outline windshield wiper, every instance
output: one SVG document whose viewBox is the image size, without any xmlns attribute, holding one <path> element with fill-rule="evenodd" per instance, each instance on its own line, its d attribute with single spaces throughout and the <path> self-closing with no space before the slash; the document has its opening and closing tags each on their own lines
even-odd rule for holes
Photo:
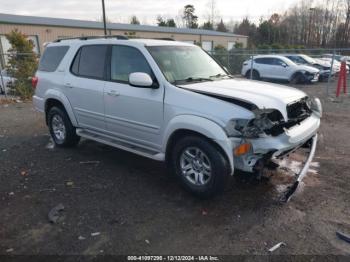
<svg viewBox="0 0 350 262">
<path fill-rule="evenodd" d="M 233 76 L 232 75 L 228 75 L 219 73 L 219 74 L 211 76 L 209 77 L 212 78 L 223 78 L 224 77 L 233 78 Z"/>
<path fill-rule="evenodd" d="M 174 83 L 177 84 L 185 82 L 185 83 L 198 82 L 212 81 L 214 80 L 210 78 L 196 77 L 188 77 L 188 78 L 181 80 L 175 80 Z"/>
</svg>

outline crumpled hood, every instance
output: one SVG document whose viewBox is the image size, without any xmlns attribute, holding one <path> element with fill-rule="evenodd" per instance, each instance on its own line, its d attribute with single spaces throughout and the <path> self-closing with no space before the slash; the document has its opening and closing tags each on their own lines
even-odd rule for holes
<svg viewBox="0 0 350 262">
<path fill-rule="evenodd" d="M 316 68 L 311 66 L 305 65 L 299 65 L 298 68 L 299 72 L 300 70 L 304 70 L 310 73 L 317 73 L 320 71 Z"/>
<path fill-rule="evenodd" d="M 307 95 L 305 93 L 294 88 L 276 84 L 240 79 L 229 79 L 225 80 L 221 80 L 209 82 L 205 82 L 182 85 L 179 86 L 185 89 L 204 94 L 213 95 L 217 97 L 231 98 L 253 104 L 260 109 L 276 109 L 280 111 L 286 120 L 288 119 L 286 106 L 290 103 L 301 99 Z"/>
<path fill-rule="evenodd" d="M 323 60 L 315 58 L 314 60 L 318 63 L 316 64 L 318 64 L 324 67 L 331 67 L 331 63 L 328 61 Z"/>
</svg>

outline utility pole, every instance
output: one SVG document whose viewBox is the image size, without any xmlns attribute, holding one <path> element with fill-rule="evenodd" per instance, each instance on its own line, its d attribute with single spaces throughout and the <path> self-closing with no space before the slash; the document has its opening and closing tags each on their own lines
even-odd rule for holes
<svg viewBox="0 0 350 262">
<path fill-rule="evenodd" d="M 102 0 L 102 5 L 103 19 L 104 30 L 104 34 L 105 36 L 107 35 L 106 20 L 105 9 L 105 5 L 104 0 Z"/>
</svg>

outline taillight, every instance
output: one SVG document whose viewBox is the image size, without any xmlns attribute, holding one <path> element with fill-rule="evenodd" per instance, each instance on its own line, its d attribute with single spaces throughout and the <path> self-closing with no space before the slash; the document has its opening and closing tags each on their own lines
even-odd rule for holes
<svg viewBox="0 0 350 262">
<path fill-rule="evenodd" d="M 38 77 L 34 76 L 33 78 L 32 76 L 32 87 L 34 90 L 37 86 L 39 80 Z"/>
</svg>

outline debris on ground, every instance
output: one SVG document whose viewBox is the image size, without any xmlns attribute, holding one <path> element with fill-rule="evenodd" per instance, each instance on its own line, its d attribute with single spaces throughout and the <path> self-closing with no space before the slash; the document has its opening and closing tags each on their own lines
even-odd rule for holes
<svg viewBox="0 0 350 262">
<path fill-rule="evenodd" d="M 204 216 L 208 215 L 208 211 L 205 209 L 203 209 L 201 213 L 202 213 L 203 217 Z"/>
<path fill-rule="evenodd" d="M 149 246 L 150 242 L 147 238 L 145 241 Z"/>
<path fill-rule="evenodd" d="M 336 234 L 338 238 L 348 243 L 350 243 L 350 235 L 345 234 L 341 232 L 337 231 Z"/>
<path fill-rule="evenodd" d="M 14 192 L 9 192 L 8 194 L 9 196 L 13 196 L 14 194 Z"/>
<path fill-rule="evenodd" d="M 52 139 L 53 138 L 50 138 L 48 144 L 46 146 L 47 149 L 54 149 L 55 147 L 55 145 Z"/>
<path fill-rule="evenodd" d="M 58 221 L 60 217 L 60 213 L 64 210 L 64 205 L 60 203 L 61 204 L 59 204 L 55 207 L 51 209 L 51 210 L 48 214 L 48 218 L 50 222 L 56 224 Z"/>
<path fill-rule="evenodd" d="M 13 252 L 15 250 L 12 248 L 10 248 L 5 251 L 8 253 Z"/>
<path fill-rule="evenodd" d="M 72 181 L 67 181 L 66 184 L 66 186 L 70 186 L 70 187 L 74 185 L 74 182 Z"/>
<path fill-rule="evenodd" d="M 27 176 L 28 174 L 28 172 L 26 171 L 21 171 L 20 175 L 21 173 L 21 176 Z"/>
<path fill-rule="evenodd" d="M 92 235 L 90 236 L 96 236 L 100 235 L 100 232 L 95 232 L 90 234 Z"/>
<path fill-rule="evenodd" d="M 82 236 L 80 236 L 79 235 L 78 240 L 85 240 L 86 238 Z"/>
<path fill-rule="evenodd" d="M 101 162 L 99 161 L 82 161 L 78 163 L 83 164 L 93 164 L 97 165 Z"/>
<path fill-rule="evenodd" d="M 267 251 L 272 252 L 273 252 L 279 248 L 287 245 L 283 242 L 281 242 L 277 244 L 272 247 Z"/>
</svg>

